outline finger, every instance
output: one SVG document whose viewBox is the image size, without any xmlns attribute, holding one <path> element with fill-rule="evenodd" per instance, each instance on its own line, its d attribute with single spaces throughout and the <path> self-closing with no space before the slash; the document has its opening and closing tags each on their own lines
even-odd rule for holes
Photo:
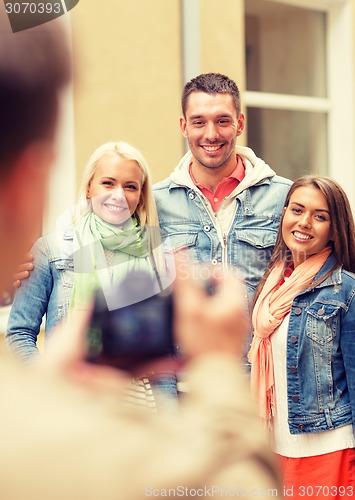
<svg viewBox="0 0 355 500">
<path fill-rule="evenodd" d="M 34 261 L 34 255 L 30 253 L 26 253 L 28 254 L 25 254 L 24 259 L 23 261 L 26 262 L 30 262 Z"/>
<path fill-rule="evenodd" d="M 229 306 L 233 304 L 238 307 L 246 307 L 246 290 L 245 286 L 243 282 L 238 276 L 233 273 L 229 273 L 219 284 L 216 294 L 216 299 Z"/>
<path fill-rule="evenodd" d="M 20 272 L 17 272 L 14 276 L 15 281 L 13 282 L 13 286 L 16 290 L 17 289 L 21 286 L 21 282 L 26 279 L 29 278 L 31 269 L 29 271 L 25 270 Z M 33 266 L 32 264 L 32 268 L 33 270 Z"/>
<path fill-rule="evenodd" d="M 14 289 L 18 289 L 21 285 L 21 280 L 17 280 L 13 282 L 13 287 Z"/>
<path fill-rule="evenodd" d="M 27 279 L 29 277 L 30 273 L 29 274 L 30 269 L 22 269 L 22 270 L 15 273 L 14 277 L 16 280 L 20 280 Z"/>
<path fill-rule="evenodd" d="M 16 276 L 21 273 L 25 271 L 32 271 L 34 268 L 34 264 L 31 262 L 26 262 L 21 264 L 17 267 L 17 271 L 15 275 Z"/>
</svg>

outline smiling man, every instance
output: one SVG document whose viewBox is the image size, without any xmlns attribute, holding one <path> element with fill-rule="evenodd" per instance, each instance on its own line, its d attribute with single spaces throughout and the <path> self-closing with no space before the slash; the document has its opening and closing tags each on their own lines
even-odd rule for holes
<svg viewBox="0 0 355 500">
<path fill-rule="evenodd" d="M 155 193 L 163 237 L 167 239 L 175 252 L 185 248 L 195 260 L 209 263 L 213 266 L 221 266 L 226 271 L 231 267 L 239 268 L 244 278 L 251 298 L 270 258 L 274 244 L 285 197 L 290 185 L 290 181 L 276 175 L 272 169 L 249 148 L 237 146 L 237 139 L 244 131 L 245 117 L 241 110 L 239 89 L 233 80 L 222 74 L 209 73 L 197 76 L 185 85 L 182 95 L 182 116 L 180 120 L 181 130 L 190 148 L 168 179 L 155 185 Z"/>
</svg>

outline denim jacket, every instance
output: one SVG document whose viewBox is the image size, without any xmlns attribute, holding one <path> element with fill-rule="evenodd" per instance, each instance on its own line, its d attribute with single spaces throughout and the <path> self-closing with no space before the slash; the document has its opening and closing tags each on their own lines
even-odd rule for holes
<svg viewBox="0 0 355 500">
<path fill-rule="evenodd" d="M 291 434 L 319 432 L 336 428 L 351 423 L 355 429 L 355 275 L 338 268 L 324 281 L 315 287 L 306 290 L 294 298 L 291 308 L 287 342 L 287 377 L 289 426 Z M 332 253 L 315 278 L 315 281 L 332 269 L 337 259 Z"/>
<path fill-rule="evenodd" d="M 291 183 L 290 181 L 276 175 L 274 171 L 249 148 L 237 146 L 235 151 L 242 159 L 246 169 L 246 176 L 239 185 L 228 198 L 232 198 L 234 206 L 228 232 L 223 235 L 219 229 L 219 218 L 224 217 L 222 206 L 215 215 L 208 207 L 201 193 L 189 178 L 188 167 L 192 159 L 190 151 L 186 154 L 169 178 L 155 185 L 154 189 L 163 239 L 167 240 L 173 251 L 184 249 L 198 262 L 207 262 L 214 266 L 220 264 L 225 268 L 232 265 L 239 269 L 246 283 L 249 296 L 253 295 L 256 287 L 266 268 L 274 246 L 284 201 Z"/>
<path fill-rule="evenodd" d="M 39 352 L 36 343 L 44 315 L 46 315 L 45 331 L 47 335 L 53 328 L 67 313 L 71 297 L 74 279 L 73 250 L 73 228 L 69 227 L 60 235 L 54 233 L 42 237 L 36 242 L 31 251 L 34 256 L 34 268 L 29 279 L 22 281 L 21 286 L 16 292 L 9 319 L 6 336 L 7 344 L 23 359 L 27 359 Z"/>
</svg>

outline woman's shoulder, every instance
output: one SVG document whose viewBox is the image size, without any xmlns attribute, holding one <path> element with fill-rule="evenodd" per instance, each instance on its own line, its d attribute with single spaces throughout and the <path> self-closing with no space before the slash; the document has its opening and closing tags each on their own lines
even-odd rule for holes
<svg viewBox="0 0 355 500">
<path fill-rule="evenodd" d="M 73 240 L 74 230 L 72 225 L 66 228 L 52 232 L 47 233 L 41 236 L 35 243 L 32 248 L 31 252 L 35 256 L 39 254 L 44 253 L 47 255 L 49 260 L 61 258 L 68 258 L 68 256 L 72 256 L 73 250 Z"/>
<path fill-rule="evenodd" d="M 344 269 L 342 268 L 341 270 L 342 282 L 345 283 L 349 284 L 351 286 L 355 286 L 355 273 L 352 272 Z"/>
</svg>

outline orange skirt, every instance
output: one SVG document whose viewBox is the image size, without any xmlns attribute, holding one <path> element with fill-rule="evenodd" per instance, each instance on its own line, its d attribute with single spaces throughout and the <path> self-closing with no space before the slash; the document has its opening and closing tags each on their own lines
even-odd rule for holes
<svg viewBox="0 0 355 500">
<path fill-rule="evenodd" d="M 326 499 L 346 499 L 355 497 L 355 449 L 346 449 L 321 455 L 302 458 L 290 458 L 278 455 L 281 462 L 281 467 L 283 479 L 283 492 L 284 498 L 325 500 Z"/>
</svg>

